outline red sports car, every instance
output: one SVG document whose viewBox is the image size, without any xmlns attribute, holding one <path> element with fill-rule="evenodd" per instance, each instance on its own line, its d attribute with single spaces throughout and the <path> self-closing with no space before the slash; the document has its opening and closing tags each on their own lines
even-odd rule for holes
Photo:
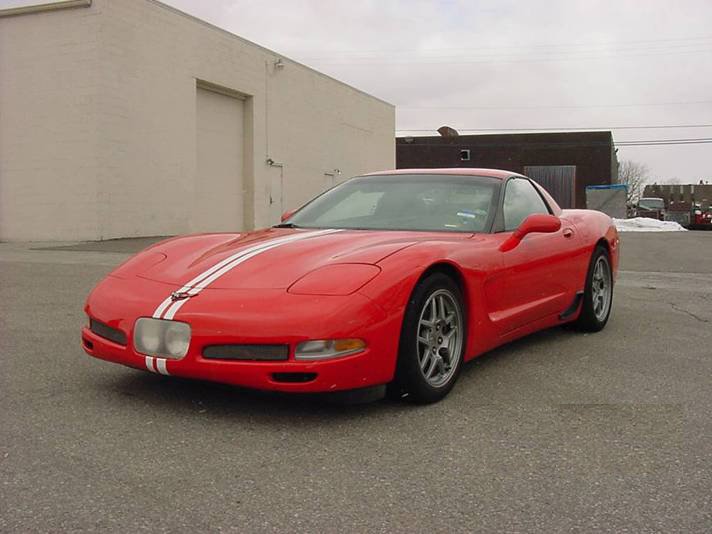
<svg viewBox="0 0 712 534">
<path fill-rule="evenodd" d="M 561 209 L 547 192 L 528 178 L 511 172 L 482 169 L 391 170 L 353 178 L 325 192 L 271 228 L 251 232 L 204 234 L 169 239 L 145 249 L 110 273 L 90 294 L 84 307 L 90 321 L 82 331 L 83 350 L 95 357 L 156 373 L 221 382 L 253 388 L 298 392 L 331 392 L 367 388 L 422 402 L 436 402 L 452 389 L 463 363 L 501 344 L 545 328 L 570 322 L 584 331 L 601 331 L 609 318 L 620 243 L 611 218 L 597 211 Z"/>
</svg>

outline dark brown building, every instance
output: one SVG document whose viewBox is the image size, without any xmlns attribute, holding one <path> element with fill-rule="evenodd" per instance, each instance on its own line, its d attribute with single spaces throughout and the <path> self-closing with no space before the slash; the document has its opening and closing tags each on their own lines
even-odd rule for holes
<svg viewBox="0 0 712 534">
<path fill-rule="evenodd" d="M 699 183 L 699 184 L 659 184 L 646 185 L 644 189 L 643 197 L 649 197 L 662 198 L 668 210 L 690 210 L 693 204 L 699 204 L 706 207 L 712 204 L 712 184 Z"/>
<path fill-rule="evenodd" d="M 611 132 L 538 133 L 479 135 L 452 135 L 454 131 L 447 130 L 448 136 L 400 137 L 396 139 L 396 168 L 445 168 L 449 167 L 492 168 L 508 170 L 528 176 L 544 186 L 564 208 L 585 208 L 585 186 L 611 184 L 617 181 L 618 163 Z"/>
</svg>

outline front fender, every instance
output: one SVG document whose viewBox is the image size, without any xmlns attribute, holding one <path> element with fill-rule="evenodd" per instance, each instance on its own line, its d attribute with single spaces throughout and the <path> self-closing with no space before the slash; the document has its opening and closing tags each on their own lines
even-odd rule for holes
<svg viewBox="0 0 712 534">
<path fill-rule="evenodd" d="M 429 270 L 443 266 L 456 271 L 459 275 L 458 283 L 462 286 L 462 290 L 468 326 L 468 332 L 465 356 L 467 360 L 497 344 L 495 334 L 486 312 L 484 295 L 487 279 L 501 268 L 501 254 L 496 251 L 502 239 L 492 236 L 476 236 L 470 239 L 460 239 L 456 241 L 428 242 L 417 244 L 387 258 L 379 263 L 382 273 L 358 292 L 380 304 L 392 329 L 400 334 L 406 308 L 414 289 L 419 281 Z"/>
</svg>

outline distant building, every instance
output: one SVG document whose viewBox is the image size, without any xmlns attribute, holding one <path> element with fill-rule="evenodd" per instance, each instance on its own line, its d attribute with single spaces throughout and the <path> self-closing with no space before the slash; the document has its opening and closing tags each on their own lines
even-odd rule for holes
<svg viewBox="0 0 712 534">
<path fill-rule="evenodd" d="M 693 203 L 705 204 L 708 207 L 712 202 L 712 184 L 706 184 L 654 184 L 645 186 L 643 197 L 647 197 L 662 198 L 668 210 L 679 211 L 686 211 L 691 209 Z"/>
<path fill-rule="evenodd" d="M 420 137 L 397 137 L 396 142 L 396 168 L 439 168 L 443 167 L 494 168 L 508 170 L 529 176 L 546 188 L 563 208 L 586 208 L 586 187 L 592 185 L 605 185 L 617 182 L 618 162 L 611 131 L 477 135 L 459 135 L 450 128 L 444 130 L 448 135 Z"/>
</svg>

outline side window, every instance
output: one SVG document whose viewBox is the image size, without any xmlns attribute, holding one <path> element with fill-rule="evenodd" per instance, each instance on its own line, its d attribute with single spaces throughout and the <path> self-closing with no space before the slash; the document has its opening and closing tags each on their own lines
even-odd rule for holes
<svg viewBox="0 0 712 534">
<path fill-rule="evenodd" d="M 528 180 L 517 178 L 508 181 L 506 187 L 503 205 L 503 214 L 505 231 L 511 231 L 516 229 L 526 217 L 532 214 L 548 214 L 549 210 L 539 194 Z"/>
</svg>

